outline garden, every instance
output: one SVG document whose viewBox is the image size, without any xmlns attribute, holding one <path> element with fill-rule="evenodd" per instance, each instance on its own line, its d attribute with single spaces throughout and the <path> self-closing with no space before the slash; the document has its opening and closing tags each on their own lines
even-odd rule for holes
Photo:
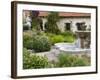
<svg viewBox="0 0 100 80">
<path fill-rule="evenodd" d="M 69 43 L 73 43 L 76 39 L 76 37 L 74 33 L 70 31 L 67 31 L 61 32 L 57 25 L 58 20 L 59 22 L 60 17 L 59 17 L 57 12 L 50 12 L 50 14 L 46 17 L 47 19 L 47 21 L 45 25 L 45 30 L 42 30 L 41 25 L 42 21 L 40 17 L 39 16 L 38 17 L 39 13 L 38 11 L 32 11 L 31 14 L 32 21 L 31 23 L 32 25 L 30 30 L 28 27 L 29 26 L 23 26 L 23 48 L 24 46 L 23 51 L 23 69 L 32 69 L 45 68 L 49 68 L 64 67 L 68 67 L 85 66 L 89 66 L 90 64 L 90 57 L 85 55 L 83 55 L 80 57 L 77 55 L 73 55 L 69 53 L 59 52 L 57 52 L 55 51 L 53 57 L 54 55 L 54 59 L 50 60 L 49 58 L 51 58 L 53 53 L 52 54 L 52 50 L 55 50 L 55 47 L 54 45 L 57 43 L 62 43 L 60 42 Z M 51 56 L 48 56 L 49 55 Z"/>
</svg>

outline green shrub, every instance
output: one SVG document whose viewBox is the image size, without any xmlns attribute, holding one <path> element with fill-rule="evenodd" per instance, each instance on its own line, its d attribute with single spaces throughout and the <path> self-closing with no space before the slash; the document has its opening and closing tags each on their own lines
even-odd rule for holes
<svg viewBox="0 0 100 80">
<path fill-rule="evenodd" d="M 75 38 L 74 33 L 70 31 L 66 31 L 68 32 L 62 32 L 61 34 L 64 38 L 64 42 L 71 42 L 69 43 L 74 42 Z"/>
<path fill-rule="evenodd" d="M 82 58 L 77 58 L 79 59 L 75 59 L 77 60 L 73 62 L 73 66 L 84 66 L 88 65 L 86 60 Z"/>
<path fill-rule="evenodd" d="M 34 69 L 42 68 L 46 68 L 50 67 L 50 65 L 48 61 L 47 57 L 38 56 L 36 55 L 32 55 L 30 59 L 31 61 L 31 68 L 36 68 Z"/>
<path fill-rule="evenodd" d="M 23 50 L 23 69 L 29 69 L 31 67 L 30 54 L 25 47 Z"/>
<path fill-rule="evenodd" d="M 58 61 L 57 66 L 62 67 L 68 67 L 72 66 L 73 58 L 72 59 L 70 55 L 63 54 L 59 54 L 58 59 Z"/>
<path fill-rule="evenodd" d="M 31 54 L 27 51 L 28 50 L 24 48 L 23 51 L 23 69 L 32 69 L 43 68 L 47 68 L 52 66 L 50 65 L 48 60 L 46 56 L 42 57 L 44 56 L 38 56 L 34 54 L 35 55 L 29 55 Z"/>
<path fill-rule="evenodd" d="M 45 36 L 52 37 L 56 35 L 57 34 L 49 33 L 48 32 L 44 34 L 47 35 Z"/>
<path fill-rule="evenodd" d="M 34 36 L 33 43 L 32 44 L 33 48 L 36 52 L 40 52 L 49 51 L 51 47 L 51 44 L 49 40 L 46 36 Z"/>
<path fill-rule="evenodd" d="M 73 33 L 71 32 L 64 32 L 60 34 L 58 34 L 46 33 L 46 37 L 47 35 L 49 39 L 53 45 L 56 43 L 63 42 L 67 42 L 71 43 L 74 42 L 75 38 Z"/>
<path fill-rule="evenodd" d="M 58 63 L 56 65 L 59 67 L 69 67 L 82 66 L 88 66 L 87 60 L 86 60 L 83 58 L 82 58 L 69 54 L 62 53 L 58 55 Z"/>
<path fill-rule="evenodd" d="M 52 43 L 53 44 L 61 42 L 64 42 L 64 37 L 61 35 L 56 35 L 52 37 L 51 36 L 50 40 Z"/>
<path fill-rule="evenodd" d="M 38 32 L 31 33 L 31 34 L 26 32 L 25 34 L 24 32 L 23 39 L 23 46 L 28 49 L 32 49 L 36 52 L 40 52 L 49 51 L 51 47 L 51 44 L 48 38 L 48 36 L 47 38 L 44 34 L 43 36 L 44 33 L 36 33 Z"/>
<path fill-rule="evenodd" d="M 32 36 L 24 34 L 23 37 L 23 46 L 28 49 L 32 49 L 33 48 L 32 43 L 33 43 Z"/>
<path fill-rule="evenodd" d="M 64 37 L 61 35 L 59 35 L 51 33 L 45 33 L 49 40 L 52 44 L 53 45 L 56 43 L 63 42 L 64 41 Z"/>
<path fill-rule="evenodd" d="M 66 36 L 73 36 L 74 34 L 74 33 L 70 31 L 65 31 L 67 32 L 62 32 L 61 35 Z"/>
<path fill-rule="evenodd" d="M 70 43 L 74 42 L 75 38 L 72 36 L 65 36 L 64 38 L 64 42 L 66 42 Z"/>
</svg>

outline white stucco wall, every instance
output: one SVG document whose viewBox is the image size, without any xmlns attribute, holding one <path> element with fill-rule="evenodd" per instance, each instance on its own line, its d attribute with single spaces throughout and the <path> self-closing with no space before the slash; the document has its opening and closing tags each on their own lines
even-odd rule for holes
<svg viewBox="0 0 100 80">
<path fill-rule="evenodd" d="M 65 27 L 65 23 L 69 22 L 70 24 L 71 22 L 71 29 L 73 32 L 77 30 L 76 22 L 77 23 L 85 22 L 85 23 L 87 26 L 88 28 L 90 24 L 91 26 L 91 19 L 89 18 L 62 18 L 58 21 L 60 22 L 57 22 L 58 26 L 61 31 L 64 31 Z M 43 22 L 43 27 L 47 21 L 47 19 L 46 18 L 42 18 Z"/>
<path fill-rule="evenodd" d="M 59 19 L 61 20 L 57 23 L 59 28 L 60 28 L 60 30 L 64 31 L 65 25 L 65 23 L 69 22 L 70 24 L 71 22 L 71 29 L 72 31 L 76 31 L 77 29 L 76 23 L 78 23 L 85 22 L 87 26 L 88 27 L 91 23 L 91 22 L 90 18 L 61 18 L 63 19 Z"/>
</svg>

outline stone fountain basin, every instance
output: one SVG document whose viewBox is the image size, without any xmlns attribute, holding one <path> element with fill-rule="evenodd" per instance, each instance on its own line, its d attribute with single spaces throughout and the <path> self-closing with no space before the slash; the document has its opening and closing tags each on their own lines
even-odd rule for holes
<svg viewBox="0 0 100 80">
<path fill-rule="evenodd" d="M 59 49 L 60 48 L 75 48 L 75 43 L 57 43 L 56 42 L 55 47 Z"/>
<path fill-rule="evenodd" d="M 55 47 L 61 51 L 71 53 L 90 53 L 90 48 L 88 49 L 77 48 L 74 43 L 57 43 L 56 42 Z"/>
</svg>

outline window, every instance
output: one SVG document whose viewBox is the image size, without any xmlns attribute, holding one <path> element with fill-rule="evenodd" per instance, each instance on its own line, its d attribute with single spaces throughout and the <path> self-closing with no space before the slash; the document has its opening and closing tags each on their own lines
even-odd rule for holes
<svg viewBox="0 0 100 80">
<path fill-rule="evenodd" d="M 77 29 L 78 30 L 86 30 L 87 25 L 86 27 L 85 22 L 80 22 L 82 23 L 76 23 Z"/>
<path fill-rule="evenodd" d="M 70 31 L 71 29 L 71 23 L 65 23 L 65 31 Z"/>
</svg>

